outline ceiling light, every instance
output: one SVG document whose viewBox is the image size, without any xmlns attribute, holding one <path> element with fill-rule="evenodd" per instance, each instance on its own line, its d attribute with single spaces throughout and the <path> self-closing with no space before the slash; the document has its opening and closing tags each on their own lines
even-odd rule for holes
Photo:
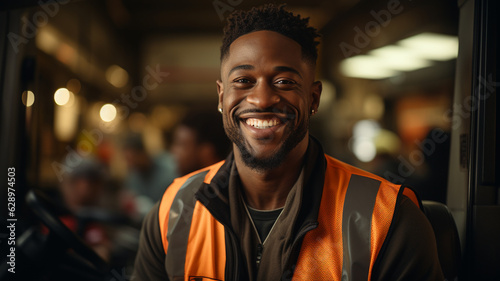
<svg viewBox="0 0 500 281">
<path fill-rule="evenodd" d="M 430 62 L 416 55 L 410 50 L 406 48 L 394 45 L 391 45 L 376 49 L 367 54 L 380 58 L 379 62 L 381 66 L 390 69 L 400 71 L 410 71 L 430 66 L 431 64 Z"/>
<path fill-rule="evenodd" d="M 54 100 L 57 105 L 62 106 L 66 105 L 70 100 L 70 92 L 68 89 L 64 88 L 59 88 L 54 94 Z"/>
<path fill-rule="evenodd" d="M 448 35 L 432 33 L 423 33 L 416 35 L 400 41 L 397 44 L 408 49 L 417 54 L 422 58 L 443 61 L 453 59 L 457 57 L 458 53 L 458 37 Z"/>
<path fill-rule="evenodd" d="M 100 115 L 101 119 L 105 122 L 109 122 L 113 121 L 116 117 L 117 116 L 117 112 L 116 107 L 112 104 L 106 104 L 102 106 L 100 110 Z"/>
<path fill-rule="evenodd" d="M 47 26 L 44 27 L 39 29 L 37 34 L 35 43 L 38 48 L 48 54 L 53 55 L 57 52 L 57 48 L 58 49 L 60 44 L 60 40 L 56 33 L 51 27 Z"/>
<path fill-rule="evenodd" d="M 454 36 L 432 33 L 422 33 L 397 42 L 393 45 L 385 46 L 371 51 L 364 55 L 360 55 L 348 58 L 341 62 L 340 69 L 345 76 L 369 79 L 381 79 L 393 77 L 404 71 L 411 71 L 431 66 L 433 60 L 443 61 L 456 58 L 458 53 L 458 38 Z"/>
<path fill-rule="evenodd" d="M 29 91 L 24 91 L 22 94 L 22 101 L 25 106 L 28 107 L 32 106 L 35 100 L 35 96 L 33 92 L 28 90 Z"/>
<path fill-rule="evenodd" d="M 377 57 L 365 55 L 361 55 L 346 59 L 341 62 L 340 68 L 343 74 L 349 77 L 353 77 L 371 79 L 382 79 L 394 76 L 399 73 L 393 69 L 389 69 L 383 66 L 383 60 Z"/>
<path fill-rule="evenodd" d="M 128 82 L 129 77 L 127 71 L 122 68 L 121 67 L 116 65 L 111 65 L 106 71 L 105 76 L 108 82 L 114 86 L 118 88 L 125 86 Z"/>
</svg>

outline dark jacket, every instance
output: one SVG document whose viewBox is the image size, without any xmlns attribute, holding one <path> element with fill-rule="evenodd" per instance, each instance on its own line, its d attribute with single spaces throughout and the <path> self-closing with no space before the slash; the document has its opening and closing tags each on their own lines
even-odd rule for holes
<svg viewBox="0 0 500 281">
<path fill-rule="evenodd" d="M 300 204 L 286 238 L 292 242 L 286 243 L 286 256 L 275 265 L 282 280 L 443 280 L 438 260 L 432 228 L 419 208 L 416 198 L 412 192 L 376 176 L 348 165 L 323 154 L 321 147 L 315 140 L 311 139 L 306 158 Z M 232 169 L 233 159 L 231 155 L 227 160 L 176 180 L 167 190 L 162 199 L 145 220 L 141 236 L 140 248 L 136 261 L 133 280 L 180 280 L 248 280 L 249 276 L 256 276 L 248 265 L 248 253 L 243 253 L 240 239 L 231 223 L 230 192 L 230 178 L 237 176 Z"/>
</svg>

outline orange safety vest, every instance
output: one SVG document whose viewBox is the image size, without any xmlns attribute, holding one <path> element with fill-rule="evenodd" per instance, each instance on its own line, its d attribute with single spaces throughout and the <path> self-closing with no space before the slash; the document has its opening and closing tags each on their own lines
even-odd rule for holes
<svg viewBox="0 0 500 281">
<path fill-rule="evenodd" d="M 283 278 L 287 280 L 338 280 L 347 281 L 370 280 L 374 264 L 388 234 L 394 213 L 398 197 L 404 194 L 421 207 L 416 195 L 411 190 L 392 183 L 384 179 L 341 162 L 325 154 L 326 162 L 325 176 L 316 227 L 308 231 L 303 238 L 298 257 L 294 267 L 283 273 Z M 235 241 L 233 234 L 203 205 L 218 195 L 207 193 L 201 200 L 194 197 L 203 182 L 209 185 L 225 161 L 177 179 L 166 191 L 162 199 L 159 210 L 159 222 L 164 250 L 166 254 L 165 265 L 170 281 L 217 280 L 232 280 L 226 270 L 235 264 L 236 256 L 226 257 L 228 244 Z M 230 247 L 240 247 L 234 244 Z"/>
</svg>

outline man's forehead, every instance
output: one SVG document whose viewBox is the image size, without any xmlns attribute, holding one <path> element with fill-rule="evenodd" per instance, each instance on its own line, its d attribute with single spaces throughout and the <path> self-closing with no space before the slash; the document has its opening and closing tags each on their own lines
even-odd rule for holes
<svg viewBox="0 0 500 281">
<path fill-rule="evenodd" d="M 252 68 L 245 65 L 253 66 L 253 63 L 265 62 L 282 66 L 291 66 L 300 67 L 304 62 L 301 46 L 296 41 L 277 32 L 264 30 L 266 31 L 257 31 L 243 35 L 236 39 L 230 46 L 228 54 L 222 62 L 221 67 L 227 71 L 236 66 L 243 65 L 242 69 L 247 69 Z"/>
</svg>

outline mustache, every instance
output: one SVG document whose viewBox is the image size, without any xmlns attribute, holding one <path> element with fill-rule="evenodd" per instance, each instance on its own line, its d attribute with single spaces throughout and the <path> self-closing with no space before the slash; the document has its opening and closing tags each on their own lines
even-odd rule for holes
<svg viewBox="0 0 500 281">
<path fill-rule="evenodd" d="M 266 113 L 277 114 L 281 114 L 286 116 L 285 119 L 290 120 L 295 119 L 296 115 L 295 111 L 292 111 L 291 108 L 286 107 L 282 109 L 279 109 L 275 107 L 271 107 L 273 108 L 260 109 L 254 108 L 256 109 L 246 109 L 235 113 L 235 119 L 239 119 L 240 115 L 248 113 Z"/>
</svg>

